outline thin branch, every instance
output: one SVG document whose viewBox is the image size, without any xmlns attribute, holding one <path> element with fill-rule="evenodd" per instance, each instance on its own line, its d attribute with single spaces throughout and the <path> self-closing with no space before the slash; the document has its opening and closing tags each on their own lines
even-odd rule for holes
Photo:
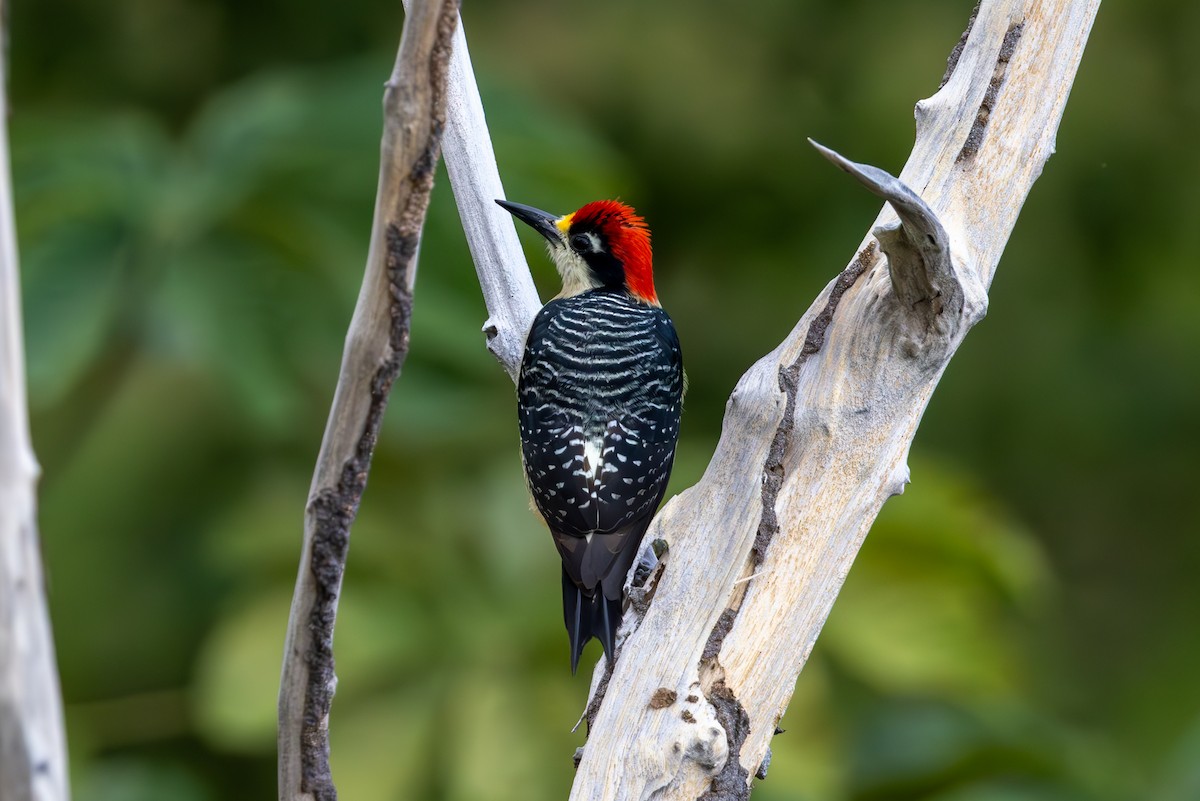
<svg viewBox="0 0 1200 801">
<path fill-rule="evenodd" d="M 454 39 L 448 90 L 447 125 L 444 150 L 448 173 L 490 317 L 483 326 L 488 347 L 515 382 L 523 354 L 527 332 L 541 304 L 517 236 L 512 216 L 495 204 L 494 200 L 505 198 L 461 22 Z"/>
<path fill-rule="evenodd" d="M 284 801 L 337 799 L 329 767 L 328 720 L 336 681 L 332 649 L 333 631 L 351 529 L 366 482 L 390 389 L 407 355 L 417 251 L 444 131 L 447 71 L 452 37 L 457 21 L 458 0 L 414 2 L 405 22 L 396 62 L 384 93 L 384 126 L 379 183 L 370 245 L 362 287 L 346 339 L 339 379 L 306 507 L 303 550 L 288 626 L 279 699 L 279 798 Z"/>
<path fill-rule="evenodd" d="M 0 799 L 39 801 L 65 801 L 69 798 L 65 736 L 59 679 L 45 594 L 36 516 L 36 486 L 40 470 L 31 445 L 27 412 L 18 259 L 7 129 L 8 111 L 6 69 L 0 55 Z M 0 41 L 6 39 L 5 20 L 0 19 Z"/>
<path fill-rule="evenodd" d="M 489 315 L 482 328 L 488 348 L 515 383 L 523 355 L 526 336 L 533 319 L 542 305 L 521 247 L 511 215 L 496 205 L 495 200 L 506 198 L 470 57 L 461 18 L 454 34 L 447 89 L 446 127 L 443 152 L 456 203 Z M 405 8 L 409 7 L 413 0 L 404 0 Z"/>
</svg>

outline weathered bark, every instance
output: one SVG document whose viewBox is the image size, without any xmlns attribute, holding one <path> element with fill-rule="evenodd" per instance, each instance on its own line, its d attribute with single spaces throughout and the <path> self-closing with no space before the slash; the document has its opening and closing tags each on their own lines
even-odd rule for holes
<svg viewBox="0 0 1200 801">
<path fill-rule="evenodd" d="M 69 796 L 62 704 L 53 640 L 47 608 L 36 519 L 36 487 L 40 470 L 31 444 L 27 409 L 17 245 L 10 169 L 7 124 L 8 115 L 6 69 L 0 55 L 0 799 L 7 801 L 66 801 Z M 0 41 L 5 40 L 4 15 L 0 12 Z"/>
<path fill-rule="evenodd" d="M 846 268 L 828 285 L 783 343 L 744 375 L 729 401 L 721 440 L 702 480 L 664 506 L 645 539 L 670 545 L 646 614 L 633 614 L 611 677 L 598 665 L 592 689 L 608 688 L 593 717 L 571 799 L 744 799 L 769 752 L 770 739 L 856 553 L 884 501 L 908 483 L 907 452 L 933 390 L 964 335 L 985 314 L 989 284 L 1024 200 L 1047 159 L 1100 0 L 982 0 L 936 94 L 916 104 L 917 142 L 899 179 L 820 150 L 888 202 Z M 485 219 L 492 239 L 511 236 L 508 216 L 493 207 L 478 209 L 466 190 L 494 170 L 461 36 L 454 51 L 455 89 L 470 112 L 450 107 L 446 155 L 463 215 Z M 469 231 L 489 312 L 489 340 L 522 343 L 535 308 L 496 287 L 523 285 L 527 268 L 519 254 L 488 259 L 493 244 Z M 515 375 L 520 349 L 492 348 L 511 375 Z"/>
<path fill-rule="evenodd" d="M 329 769 L 328 718 L 336 681 L 332 648 L 333 632 L 350 531 L 362 495 L 390 390 L 407 354 L 417 251 L 444 130 L 448 62 L 459 0 L 414 1 L 406 19 L 395 65 L 384 92 L 384 120 L 380 173 L 370 246 L 362 287 L 346 339 L 339 377 L 306 508 L 303 547 L 287 633 L 279 699 L 278 764 L 280 801 L 330 801 L 337 796 Z"/>
</svg>

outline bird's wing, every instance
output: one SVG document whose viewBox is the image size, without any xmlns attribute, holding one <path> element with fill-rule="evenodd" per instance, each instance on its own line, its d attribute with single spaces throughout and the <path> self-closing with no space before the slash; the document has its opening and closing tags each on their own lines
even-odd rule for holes
<svg viewBox="0 0 1200 801">
<path fill-rule="evenodd" d="M 522 440 L 522 456 L 533 500 L 553 533 L 569 576 L 580 585 L 592 590 L 622 563 L 628 568 L 646 527 L 662 498 L 670 476 L 679 428 L 683 386 L 682 358 L 677 335 L 666 314 L 658 310 L 648 331 L 652 345 L 660 353 L 648 353 L 645 363 L 653 368 L 645 373 L 635 394 L 601 414 L 588 431 L 582 418 L 564 410 L 572 404 L 550 403 L 518 403 Z M 524 373 L 532 396 L 551 398 L 558 389 L 554 382 L 554 354 L 547 348 L 538 350 L 540 314 L 531 332 L 525 364 L 537 363 L 537 370 Z M 609 581 L 605 581 L 605 594 L 610 594 Z M 619 582 L 623 582 L 625 570 L 620 570 Z M 603 397 L 602 387 L 597 388 L 597 397 Z"/>
</svg>

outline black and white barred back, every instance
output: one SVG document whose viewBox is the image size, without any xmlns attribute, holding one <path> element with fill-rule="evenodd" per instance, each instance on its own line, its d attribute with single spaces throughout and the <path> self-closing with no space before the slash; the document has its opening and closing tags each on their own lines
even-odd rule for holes
<svg viewBox="0 0 1200 801">
<path fill-rule="evenodd" d="M 622 587 L 641 540 L 666 490 L 678 437 L 684 384 L 681 350 L 673 324 L 665 312 L 622 291 L 599 289 L 551 301 L 539 312 L 530 330 L 518 383 L 519 421 L 525 474 L 535 505 L 550 529 L 563 562 L 564 616 L 572 642 L 572 671 L 587 640 L 597 635 L 611 659 L 614 635 L 621 619 Z"/>
</svg>

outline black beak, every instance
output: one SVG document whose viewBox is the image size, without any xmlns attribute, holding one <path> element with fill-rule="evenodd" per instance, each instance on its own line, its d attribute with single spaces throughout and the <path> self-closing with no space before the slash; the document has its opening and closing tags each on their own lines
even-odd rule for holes
<svg viewBox="0 0 1200 801">
<path fill-rule="evenodd" d="M 533 207 L 504 200 L 496 199 L 496 203 L 530 226 L 553 244 L 559 244 L 563 243 L 563 236 L 555 224 L 560 217 Z"/>
</svg>

